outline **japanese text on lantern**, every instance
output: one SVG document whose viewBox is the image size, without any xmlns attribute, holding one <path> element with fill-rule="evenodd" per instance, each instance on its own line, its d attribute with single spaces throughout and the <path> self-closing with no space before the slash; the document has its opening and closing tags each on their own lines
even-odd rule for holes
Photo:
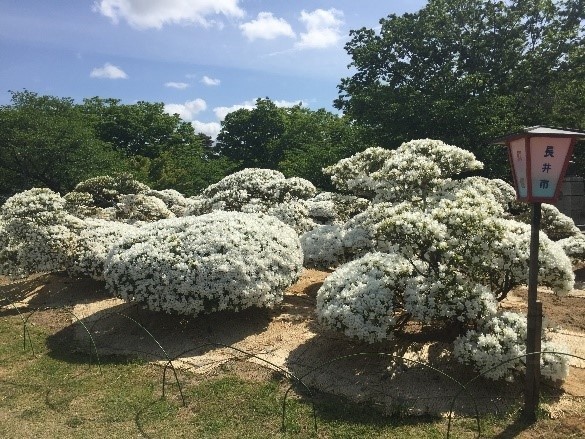
<svg viewBox="0 0 585 439">
<path fill-rule="evenodd" d="M 554 146 L 549 145 L 545 147 L 544 157 L 545 159 L 549 157 L 554 158 Z M 541 172 L 547 174 L 551 171 L 552 167 L 551 163 L 549 161 L 545 161 L 542 165 Z M 550 179 L 541 179 L 538 186 L 542 189 L 546 189 L 549 187 Z"/>
</svg>

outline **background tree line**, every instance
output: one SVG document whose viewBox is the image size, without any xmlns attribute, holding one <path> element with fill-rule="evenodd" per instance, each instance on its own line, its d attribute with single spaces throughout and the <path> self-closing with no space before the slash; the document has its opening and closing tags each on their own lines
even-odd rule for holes
<svg viewBox="0 0 585 439">
<path fill-rule="evenodd" d="M 226 115 L 215 145 L 209 137 L 195 132 L 191 124 L 165 112 L 163 103 L 122 104 L 119 100 L 94 97 L 77 104 L 69 98 L 42 96 L 28 90 L 12 92 L 11 104 L 0 107 L 0 197 L 5 197 L 33 186 L 44 186 L 60 192 L 70 191 L 77 182 L 97 175 L 127 172 L 154 188 L 174 188 L 190 196 L 228 174 L 247 167 L 278 169 L 287 176 L 300 176 L 327 190 L 331 185 L 320 169 L 373 145 L 392 149 L 411 139 L 431 137 L 470 150 L 486 164 L 484 176 L 510 179 L 505 149 L 488 145 L 490 140 L 525 126 L 544 124 L 585 130 L 585 2 L 581 0 L 431 0 L 419 12 L 381 18 L 379 30 L 363 28 L 351 31 L 346 49 L 352 60 L 353 76 L 341 79 L 335 106 L 344 113 L 342 117 L 323 109 L 314 111 L 301 106 L 280 109 L 269 99 L 258 99 L 253 110 L 241 109 Z M 585 171 L 585 151 L 577 146 L 572 173 Z"/>
</svg>

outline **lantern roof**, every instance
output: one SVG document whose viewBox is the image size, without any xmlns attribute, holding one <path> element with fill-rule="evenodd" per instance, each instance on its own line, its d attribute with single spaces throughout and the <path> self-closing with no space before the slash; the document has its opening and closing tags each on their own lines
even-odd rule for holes
<svg viewBox="0 0 585 439">
<path fill-rule="evenodd" d="M 564 137 L 585 138 L 585 132 L 583 131 L 570 130 L 565 128 L 557 128 L 538 125 L 537 126 L 527 127 L 519 131 L 512 133 L 506 135 L 496 139 L 492 142 L 495 144 L 506 144 L 510 140 L 522 137 L 532 137 L 536 136 L 547 137 Z"/>
</svg>

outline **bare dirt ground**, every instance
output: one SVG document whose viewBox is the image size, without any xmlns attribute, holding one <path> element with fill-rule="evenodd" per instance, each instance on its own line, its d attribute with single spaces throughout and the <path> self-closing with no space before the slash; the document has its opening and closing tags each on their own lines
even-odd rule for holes
<svg viewBox="0 0 585 439">
<path fill-rule="evenodd" d="M 451 334 L 410 325 L 406 337 L 373 346 L 319 328 L 314 313 L 316 293 L 329 272 L 306 270 L 299 281 L 287 290 L 283 304 L 274 309 L 249 309 L 238 313 L 221 312 L 194 318 L 151 312 L 136 304 L 129 304 L 109 296 L 102 283 L 84 279 L 74 279 L 58 274 L 37 275 L 14 283 L 0 277 L 0 316 L 17 314 L 16 307 L 31 324 L 47 327 L 53 334 L 48 341 L 49 355 L 59 356 L 66 349 L 85 353 L 95 361 L 95 349 L 101 358 L 120 356 L 139 356 L 163 364 L 172 359 L 173 365 L 200 374 L 214 374 L 227 368 L 255 379 L 264 379 L 273 371 L 280 372 L 312 388 L 375 404 L 383 411 L 405 414 L 447 414 L 452 407 L 455 414 L 467 415 L 479 412 L 499 413 L 522 402 L 523 383 L 497 383 L 475 378 L 477 374 L 453 360 L 450 349 Z M 576 271 L 577 279 L 576 289 L 568 296 L 560 298 L 545 290 L 538 292 L 548 324 L 557 328 L 554 337 L 568 345 L 570 354 L 585 358 L 585 268 Z M 549 401 L 542 406 L 553 417 L 565 417 L 585 436 L 582 414 L 577 412 L 576 402 L 585 399 L 585 360 L 572 357 L 569 378 L 562 384 L 543 381 L 542 388 Z M 526 312 L 526 289 L 520 288 L 508 296 L 501 305 L 521 312 Z"/>
</svg>

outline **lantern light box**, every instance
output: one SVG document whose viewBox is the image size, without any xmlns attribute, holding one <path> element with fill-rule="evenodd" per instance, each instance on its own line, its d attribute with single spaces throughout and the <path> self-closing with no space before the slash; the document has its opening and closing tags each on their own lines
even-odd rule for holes
<svg viewBox="0 0 585 439">
<path fill-rule="evenodd" d="M 498 143 L 505 143 L 508 147 L 509 156 L 518 200 L 528 202 L 543 202 L 554 203 L 559 197 L 563 179 L 577 139 L 585 137 L 585 132 L 573 131 L 539 126 L 535 126 L 502 138 Z"/>
</svg>

